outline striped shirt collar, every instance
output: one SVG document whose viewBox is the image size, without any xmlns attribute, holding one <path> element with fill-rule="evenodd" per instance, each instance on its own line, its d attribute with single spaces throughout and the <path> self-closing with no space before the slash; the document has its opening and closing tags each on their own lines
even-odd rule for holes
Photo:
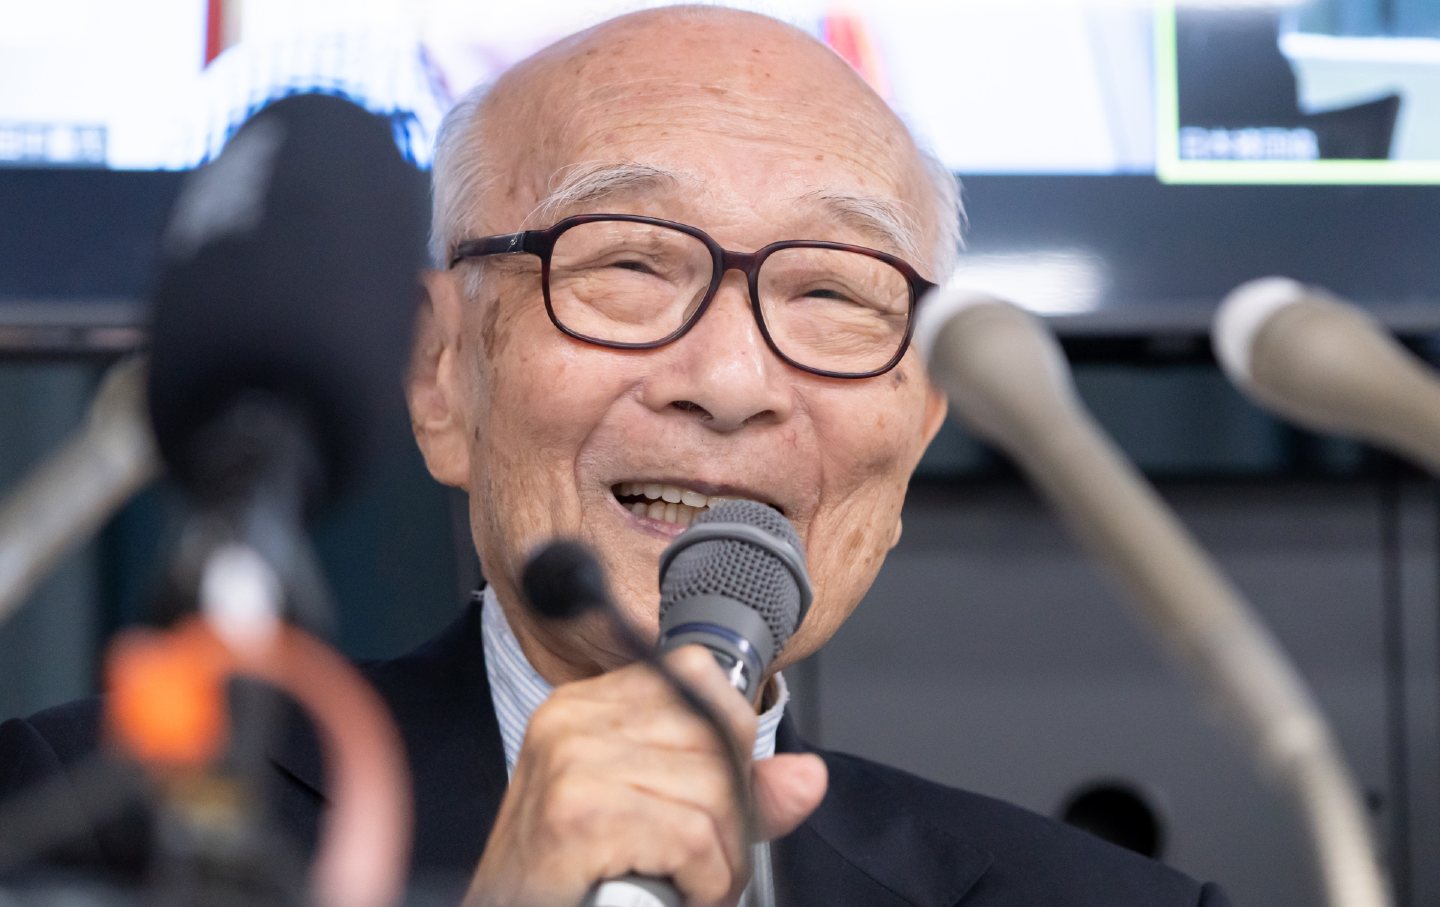
<svg viewBox="0 0 1440 907">
<path fill-rule="evenodd" d="M 488 586 L 480 593 L 483 603 L 481 618 L 484 657 L 495 711 L 500 729 L 508 774 L 513 772 L 531 715 L 554 689 L 530 664 L 509 624 L 492 587 Z M 777 730 L 790 697 L 783 675 L 776 673 L 775 703 L 759 716 L 753 756 L 756 761 L 774 756 Z"/>
</svg>

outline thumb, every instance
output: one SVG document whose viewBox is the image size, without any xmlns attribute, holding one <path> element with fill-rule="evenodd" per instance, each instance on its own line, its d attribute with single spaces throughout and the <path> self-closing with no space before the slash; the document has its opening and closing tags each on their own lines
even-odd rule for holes
<svg viewBox="0 0 1440 907">
<path fill-rule="evenodd" d="M 828 773 L 822 758 L 812 754 L 782 754 L 754 763 L 752 770 L 752 786 L 758 835 L 764 840 L 771 840 L 789 834 L 819 806 L 827 788 Z"/>
</svg>

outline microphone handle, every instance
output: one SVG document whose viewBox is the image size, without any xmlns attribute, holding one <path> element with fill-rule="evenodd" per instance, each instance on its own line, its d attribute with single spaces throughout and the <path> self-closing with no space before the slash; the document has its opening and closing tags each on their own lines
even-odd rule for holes
<svg viewBox="0 0 1440 907">
<path fill-rule="evenodd" d="M 669 881 L 631 874 L 602 882 L 589 892 L 579 907 L 682 907 L 684 899 Z M 659 655 L 685 644 L 701 644 L 710 650 L 734 687 L 743 695 L 748 695 L 749 677 L 759 677 L 759 671 L 749 675 L 743 670 L 745 662 L 738 652 L 724 651 L 725 647 L 711 645 L 699 638 L 701 633 L 688 632 L 694 624 L 681 624 L 677 629 L 662 637 Z M 762 630 L 764 625 L 751 609 L 731 603 L 758 621 Z M 713 601 L 701 600 L 713 606 Z"/>
<path fill-rule="evenodd" d="M 654 879 L 631 874 L 621 878 L 602 882 L 590 891 L 580 907 L 683 907 L 683 899 L 671 883 L 666 880 Z"/>
</svg>

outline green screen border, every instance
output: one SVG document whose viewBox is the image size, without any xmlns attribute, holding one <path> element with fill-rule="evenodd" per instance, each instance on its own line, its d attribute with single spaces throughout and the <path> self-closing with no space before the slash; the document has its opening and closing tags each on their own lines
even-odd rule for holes
<svg viewBox="0 0 1440 907">
<path fill-rule="evenodd" d="M 1440 161 L 1333 160 L 1329 161 L 1186 161 L 1179 157 L 1179 128 L 1176 25 L 1176 10 L 1173 1 L 1156 4 L 1154 23 L 1155 98 L 1156 104 L 1156 177 L 1163 184 L 1268 184 L 1417 185 L 1440 184 Z"/>
</svg>

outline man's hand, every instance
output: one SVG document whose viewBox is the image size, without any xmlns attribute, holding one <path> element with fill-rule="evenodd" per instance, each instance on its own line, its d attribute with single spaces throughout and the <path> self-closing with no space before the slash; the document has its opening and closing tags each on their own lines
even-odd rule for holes
<svg viewBox="0 0 1440 907">
<path fill-rule="evenodd" d="M 671 879 L 690 905 L 732 905 L 744 888 L 746 857 L 731 778 L 722 747 L 709 726 L 687 709 L 655 672 L 639 663 L 590 680 L 563 685 L 533 714 L 510 785 L 465 902 L 470 907 L 574 907 L 596 882 L 630 873 Z M 757 833 L 767 840 L 789 833 L 820 804 L 827 780 L 823 761 L 812 755 L 779 755 L 750 766 Z M 743 754 L 751 751 L 758 721 L 753 710 L 729 684 L 709 652 L 691 645 L 664 657 L 672 670 L 714 708 L 733 733 Z"/>
</svg>

